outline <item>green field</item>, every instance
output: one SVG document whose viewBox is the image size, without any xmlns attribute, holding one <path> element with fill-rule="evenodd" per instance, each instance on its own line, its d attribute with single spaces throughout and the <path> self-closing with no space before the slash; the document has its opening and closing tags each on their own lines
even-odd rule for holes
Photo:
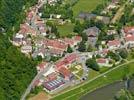
<svg viewBox="0 0 134 100">
<path fill-rule="evenodd" d="M 125 65 L 118 67 L 118 68 L 111 71 L 109 73 L 105 74 L 105 78 L 104 76 L 102 76 L 98 78 L 93 81 L 89 82 L 85 84 L 80 87 L 74 89 L 65 93 L 54 98 L 51 100 L 63 100 L 64 97 L 64 100 L 78 100 L 80 97 L 81 96 L 84 94 L 89 92 L 90 91 L 95 90 L 95 89 L 106 85 L 114 82 L 118 80 L 120 80 L 127 74 L 133 74 L 134 72 L 134 62 L 132 63 L 127 64 L 129 65 Z"/>
<path fill-rule="evenodd" d="M 90 12 L 95 9 L 98 4 L 102 3 L 103 0 L 79 0 L 77 4 L 73 7 L 74 16 L 76 16 L 80 13 L 79 12 L 83 11 L 86 12 Z"/>
<path fill-rule="evenodd" d="M 71 23 L 67 23 L 63 25 L 59 25 L 57 26 L 58 30 L 59 33 L 61 37 L 62 37 L 68 36 L 74 34 L 73 31 L 74 25 Z"/>
</svg>

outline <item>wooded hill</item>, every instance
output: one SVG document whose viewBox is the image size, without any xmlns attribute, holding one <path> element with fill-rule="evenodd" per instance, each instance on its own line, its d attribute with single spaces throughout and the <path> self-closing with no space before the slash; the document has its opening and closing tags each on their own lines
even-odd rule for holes
<svg viewBox="0 0 134 100">
<path fill-rule="evenodd" d="M 9 36 L 12 36 L 19 28 L 20 23 L 25 19 L 25 15 L 24 10 L 33 5 L 38 1 L 36 0 L 0 0 L 0 28 L 5 30 L 3 35 L 2 31 L 0 31 L 0 100 L 19 100 L 21 96 L 24 92 L 36 73 L 36 67 L 35 69 L 36 64 L 33 60 L 28 58 L 21 53 L 18 49 L 9 42 Z M 13 32 L 13 28 L 14 26 L 14 30 Z"/>
</svg>

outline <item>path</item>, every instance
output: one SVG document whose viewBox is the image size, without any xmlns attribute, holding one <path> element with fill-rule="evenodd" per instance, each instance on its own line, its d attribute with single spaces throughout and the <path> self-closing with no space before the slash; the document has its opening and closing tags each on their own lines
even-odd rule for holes
<svg viewBox="0 0 134 100">
<path fill-rule="evenodd" d="M 127 0 L 126 3 L 121 6 L 111 21 L 111 23 L 115 23 L 121 18 L 124 13 L 125 6 L 128 2 Z"/>
<path fill-rule="evenodd" d="M 84 85 L 89 83 L 97 79 L 98 78 L 102 77 L 106 74 L 120 67 L 128 64 L 134 62 L 134 60 L 130 60 L 132 61 L 129 61 L 123 64 L 117 66 L 103 73 L 92 79 L 87 81 L 87 82 L 84 83 L 73 88 L 71 88 L 71 89 L 64 92 L 53 97 L 52 98 L 62 95 L 70 91 L 81 87 L 81 86 L 85 86 Z M 72 96 L 72 95 L 70 96 L 69 95 L 66 99 L 70 97 L 73 97 Z M 73 94 L 74 97 L 74 95 L 75 95 L 77 94 Z"/>
<path fill-rule="evenodd" d="M 115 95 L 117 94 L 117 91 L 118 93 L 121 89 L 125 89 L 126 88 L 125 85 L 125 81 L 118 81 L 120 82 L 116 82 L 111 84 L 98 89 L 92 92 L 87 94 L 80 99 L 81 100 L 89 100 L 90 97 L 90 100 L 105 100 L 103 99 L 108 100 L 113 100 Z M 134 80 L 131 80 L 132 85 L 131 83 L 130 86 L 131 88 L 133 86 L 133 88 L 130 89 L 133 90 L 134 90 L 134 88 L 133 83 L 134 85 Z"/>
</svg>

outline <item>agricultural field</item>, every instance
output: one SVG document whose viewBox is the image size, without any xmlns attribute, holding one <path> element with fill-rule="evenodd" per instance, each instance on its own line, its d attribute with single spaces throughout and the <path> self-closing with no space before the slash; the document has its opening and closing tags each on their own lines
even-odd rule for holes
<svg viewBox="0 0 134 100">
<path fill-rule="evenodd" d="M 75 17 L 82 11 L 86 12 L 90 12 L 95 9 L 98 4 L 103 3 L 103 0 L 79 0 L 78 3 L 77 2 L 73 8 L 74 15 Z"/>
</svg>

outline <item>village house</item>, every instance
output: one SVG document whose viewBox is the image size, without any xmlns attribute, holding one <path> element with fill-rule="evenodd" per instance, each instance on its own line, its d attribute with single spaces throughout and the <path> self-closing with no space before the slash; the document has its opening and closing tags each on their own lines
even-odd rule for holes
<svg viewBox="0 0 134 100">
<path fill-rule="evenodd" d="M 78 42 L 79 44 L 82 40 L 83 39 L 79 36 L 75 36 L 71 38 L 65 38 L 60 40 L 66 44 L 66 45 L 70 45 L 72 48 L 78 45 Z"/>
<path fill-rule="evenodd" d="M 57 1 L 58 0 L 47 0 L 47 3 L 52 6 L 54 6 Z"/>
<path fill-rule="evenodd" d="M 43 71 L 46 67 L 48 64 L 47 62 L 43 62 L 41 63 L 36 67 L 38 72 Z"/>
<path fill-rule="evenodd" d="M 86 32 L 86 34 L 88 37 L 88 41 L 92 46 L 96 46 L 95 45 L 98 39 L 98 34 L 99 36 L 100 30 L 95 26 L 93 27 L 91 27 L 83 31 L 85 34 Z"/>
<path fill-rule="evenodd" d="M 110 22 L 110 17 L 102 16 L 98 16 L 97 15 L 96 20 L 98 20 L 105 24 L 109 24 Z"/>
<path fill-rule="evenodd" d="M 59 88 L 65 84 L 65 81 L 62 79 L 53 79 L 55 80 L 48 81 L 43 83 L 44 89 L 48 92 L 54 91 L 55 89 Z"/>
<path fill-rule="evenodd" d="M 28 54 L 32 52 L 32 46 L 26 45 L 25 45 L 21 47 L 21 52 L 25 54 Z"/>
<path fill-rule="evenodd" d="M 17 33 L 14 37 L 13 35 L 13 40 L 11 42 L 14 44 L 12 45 L 19 46 L 20 46 L 24 44 L 25 42 L 25 36 L 24 38 L 23 34 L 21 34 Z"/>
<path fill-rule="evenodd" d="M 125 45 L 128 47 L 134 47 L 134 35 L 129 35 L 125 37 Z"/>
<path fill-rule="evenodd" d="M 109 64 L 109 60 L 106 58 L 100 58 L 96 60 L 99 66 L 102 67 L 110 65 Z"/>
<path fill-rule="evenodd" d="M 37 80 L 34 82 L 33 88 L 37 86 L 41 86 L 43 82 L 43 80 L 39 80 L 41 79 Z"/>
<path fill-rule="evenodd" d="M 108 41 L 107 45 L 109 48 L 110 49 L 115 49 L 120 47 L 121 46 L 121 42 L 118 40 L 111 40 L 113 41 Z"/>
<path fill-rule="evenodd" d="M 28 23 L 25 23 L 20 25 L 20 30 L 23 30 L 23 33 L 25 36 L 29 34 L 32 36 L 36 36 L 37 35 L 37 31 L 30 26 L 29 25 Z"/>
<path fill-rule="evenodd" d="M 66 80 L 71 80 L 73 77 L 74 76 L 71 71 L 63 66 L 63 68 L 62 66 L 59 70 L 58 68 L 58 71 L 62 77 Z"/>
<path fill-rule="evenodd" d="M 97 15 L 95 14 L 84 12 L 80 12 L 78 16 L 78 19 L 89 19 L 90 20 L 96 18 Z"/>
<path fill-rule="evenodd" d="M 103 49 L 95 52 L 95 56 L 99 55 L 100 56 L 103 58 L 105 58 L 107 55 L 109 51 L 108 49 Z"/>
<path fill-rule="evenodd" d="M 107 35 L 115 35 L 119 33 L 115 30 L 108 30 L 107 33 Z"/>
<path fill-rule="evenodd" d="M 26 19 L 29 24 L 30 24 L 33 17 L 36 11 L 36 9 L 34 8 L 32 8 L 27 12 L 26 17 L 27 15 Z"/>
<path fill-rule="evenodd" d="M 128 26 L 124 27 L 121 31 L 123 33 L 123 37 L 124 36 L 130 35 L 128 34 L 134 35 L 134 26 Z"/>
<path fill-rule="evenodd" d="M 117 8 L 117 5 L 114 3 L 110 3 L 107 7 L 108 10 L 115 9 Z"/>
<path fill-rule="evenodd" d="M 48 57 L 48 56 L 51 57 L 51 56 L 60 57 L 63 55 L 64 51 L 62 50 L 51 48 L 44 48 L 43 46 L 39 48 L 37 49 L 39 50 L 35 50 L 32 55 L 33 58 L 37 58 L 35 57 L 40 56 L 43 58 Z"/>
<path fill-rule="evenodd" d="M 74 63 L 76 62 L 79 57 L 77 54 L 73 53 L 71 54 L 70 54 L 66 56 L 62 59 L 58 61 L 55 63 L 56 69 L 59 69 L 63 66 L 69 66 Z"/>
<path fill-rule="evenodd" d="M 46 39 L 44 41 L 44 46 L 45 46 L 51 49 L 51 48 L 58 49 L 64 51 L 66 51 L 68 46 L 69 45 L 67 45 L 64 43 L 58 40 L 56 40 L 52 39 L 54 40 Z"/>
<path fill-rule="evenodd" d="M 57 79 L 58 73 L 57 72 L 53 72 L 49 74 L 46 76 L 45 82 L 46 81 L 51 81 Z"/>
</svg>

